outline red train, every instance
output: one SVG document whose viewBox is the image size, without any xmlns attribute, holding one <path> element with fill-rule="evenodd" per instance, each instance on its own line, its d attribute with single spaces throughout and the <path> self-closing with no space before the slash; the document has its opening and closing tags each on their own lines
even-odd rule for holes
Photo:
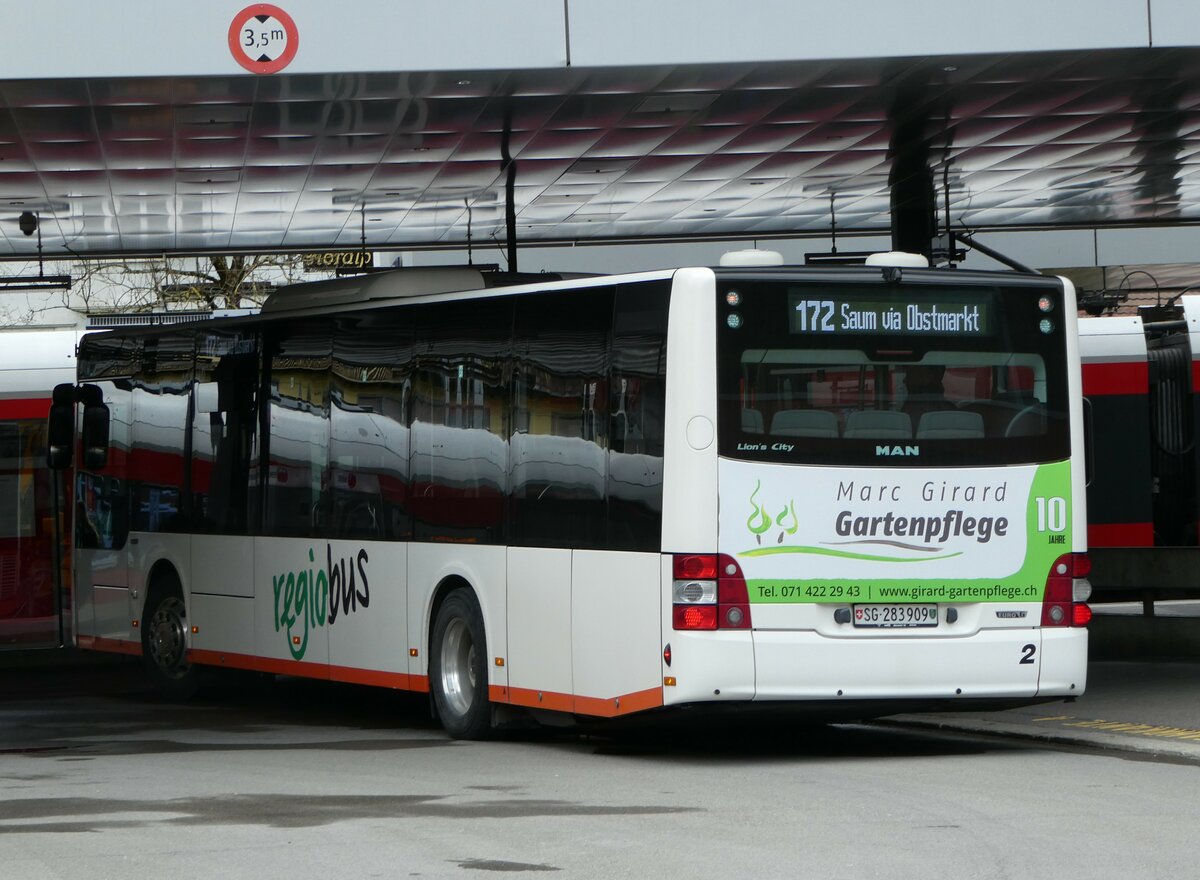
<svg viewBox="0 0 1200 880">
<path fill-rule="evenodd" d="M 1168 306 L 1144 309 L 1140 315 L 1080 319 L 1080 346 L 1089 431 L 1088 539 L 1096 601 L 1179 599 L 1200 599 L 1200 449 L 1197 445 L 1199 409 L 1195 395 L 1200 388 L 1200 296 L 1186 296 Z"/>
</svg>

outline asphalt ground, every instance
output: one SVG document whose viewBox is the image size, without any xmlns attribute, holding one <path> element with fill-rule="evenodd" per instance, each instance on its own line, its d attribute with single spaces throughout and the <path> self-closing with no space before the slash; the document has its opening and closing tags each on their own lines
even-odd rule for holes
<svg viewBox="0 0 1200 880">
<path fill-rule="evenodd" d="M 1048 744 L 1120 751 L 1158 759 L 1171 759 L 1200 764 L 1200 602 L 1159 604 L 1153 617 L 1144 615 L 1140 605 L 1100 606 L 1091 628 L 1091 655 L 1086 692 L 1077 699 L 995 712 L 904 714 L 873 722 L 888 725 L 1037 741 Z M 0 721 L 4 702 L 96 696 L 147 698 L 149 687 L 136 659 L 61 649 L 0 653 Z"/>
</svg>

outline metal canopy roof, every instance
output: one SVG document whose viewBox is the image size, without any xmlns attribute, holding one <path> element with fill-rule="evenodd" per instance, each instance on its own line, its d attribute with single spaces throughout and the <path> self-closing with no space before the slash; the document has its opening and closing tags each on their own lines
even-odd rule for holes
<svg viewBox="0 0 1200 880">
<path fill-rule="evenodd" d="M 939 212 L 947 179 L 952 222 L 970 227 L 1053 227 L 1200 221 L 1200 49 L 1184 48 L 1057 52 L 884 60 L 508 71 L 0 81 L 0 257 L 35 254 L 36 239 L 22 235 L 15 220 L 23 210 L 40 212 L 47 256 L 141 252 L 254 251 L 358 246 L 364 231 L 368 248 L 442 246 L 505 238 L 506 157 L 514 159 L 513 197 L 519 242 L 707 236 L 756 237 L 829 232 L 832 196 L 839 232 L 889 229 L 889 175 L 918 163 L 934 168 Z"/>
</svg>

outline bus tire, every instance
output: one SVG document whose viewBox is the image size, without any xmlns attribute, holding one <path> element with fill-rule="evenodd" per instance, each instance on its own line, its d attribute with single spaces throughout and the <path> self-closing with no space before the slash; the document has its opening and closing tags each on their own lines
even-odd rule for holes
<svg viewBox="0 0 1200 880">
<path fill-rule="evenodd" d="M 144 665 L 153 684 L 168 699 L 182 701 L 194 697 L 199 685 L 199 671 L 187 660 L 187 623 L 186 608 L 178 581 L 171 575 L 157 577 L 151 585 L 142 623 L 142 644 Z"/>
<path fill-rule="evenodd" d="M 488 697 L 488 673 L 485 629 L 479 604 L 471 589 L 460 588 L 453 591 L 439 607 L 432 630 L 429 677 L 434 706 L 442 726 L 452 737 L 460 739 L 485 739 L 491 734 L 491 709 Z"/>
</svg>

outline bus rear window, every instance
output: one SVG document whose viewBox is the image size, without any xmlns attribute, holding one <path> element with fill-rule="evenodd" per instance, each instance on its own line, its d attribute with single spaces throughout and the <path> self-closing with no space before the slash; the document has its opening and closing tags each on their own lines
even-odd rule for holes
<svg viewBox="0 0 1200 880">
<path fill-rule="evenodd" d="M 876 464 L 885 456 L 890 465 L 979 465 L 1059 460 L 1069 453 L 1065 356 L 1060 291 L 1057 312 L 1044 284 L 1000 290 L 994 286 L 954 287 L 801 285 L 784 281 L 728 282 L 719 287 L 720 453 L 735 458 L 821 464 Z"/>
</svg>

